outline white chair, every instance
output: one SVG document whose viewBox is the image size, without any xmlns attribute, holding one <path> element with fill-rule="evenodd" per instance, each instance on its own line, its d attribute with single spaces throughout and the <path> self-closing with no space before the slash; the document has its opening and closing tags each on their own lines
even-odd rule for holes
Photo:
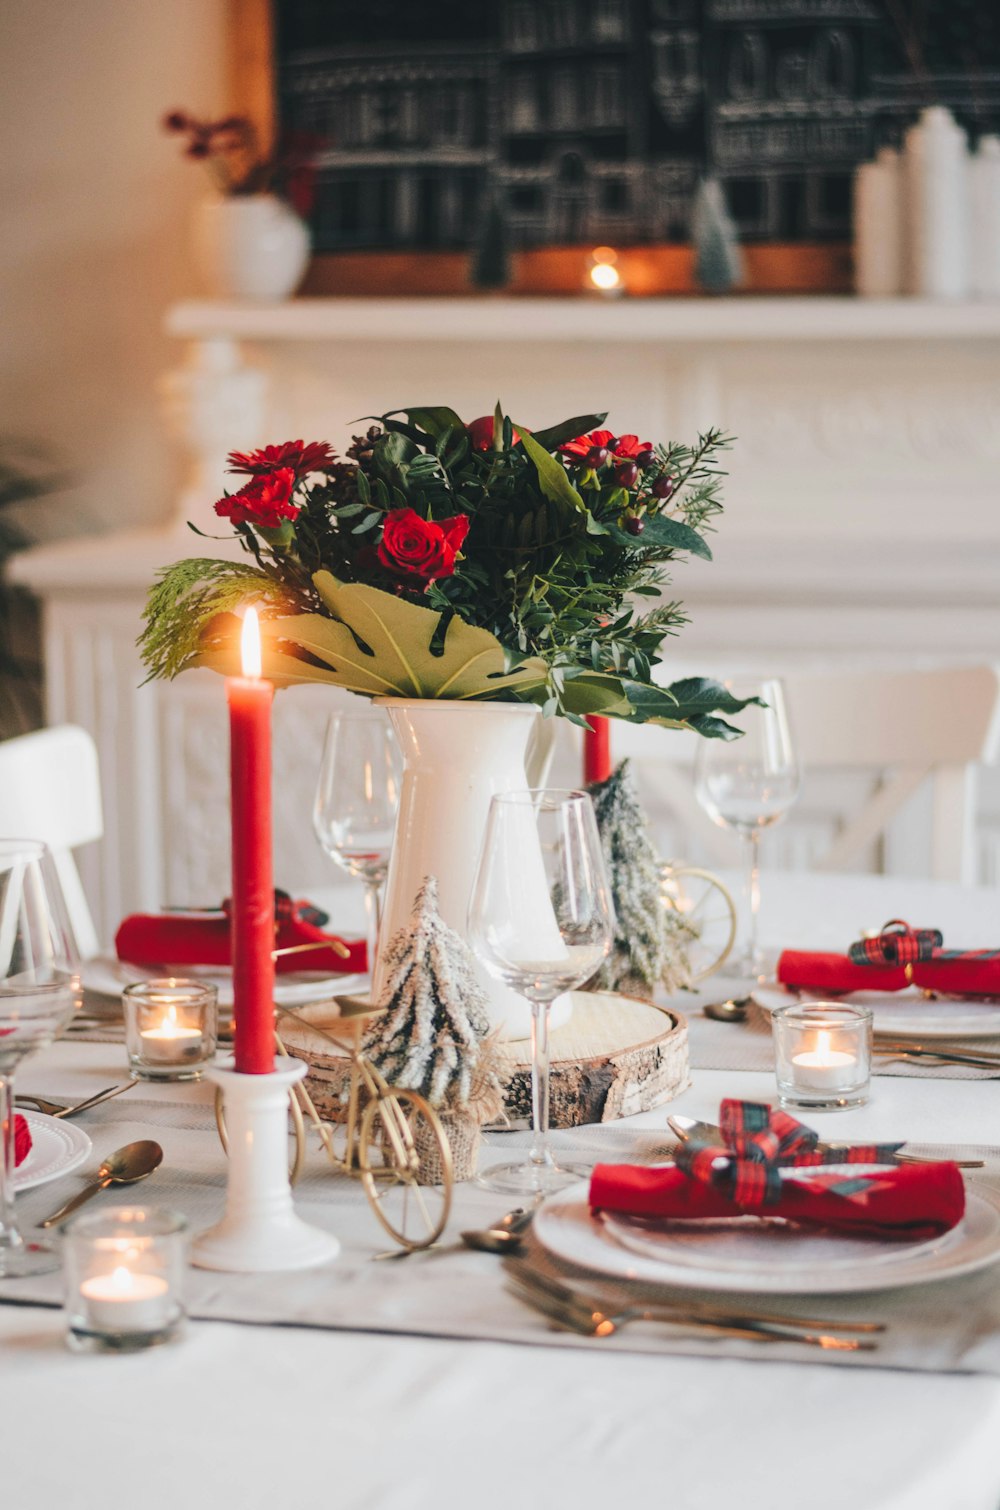
<svg viewBox="0 0 1000 1510">
<path fill-rule="evenodd" d="M 0 742 L 0 836 L 37 839 L 46 843 L 52 852 L 80 953 L 85 960 L 99 953 L 99 941 L 71 850 L 101 838 L 104 832 L 97 751 L 91 735 L 78 726 L 64 725 Z"/>
<path fill-rule="evenodd" d="M 930 873 L 934 879 L 973 882 L 976 871 L 974 824 L 977 764 L 993 764 L 1000 753 L 1000 674 L 995 666 L 978 666 L 892 672 L 864 670 L 839 674 L 795 674 L 785 678 L 790 717 L 804 772 L 865 771 L 871 775 L 874 791 L 840 828 L 829 848 L 811 863 L 820 870 L 848 869 L 886 831 L 911 797 L 927 782 L 930 789 Z M 614 731 L 614 756 L 632 755 L 640 777 L 661 802 L 690 827 L 694 800 L 690 769 L 693 757 L 691 738 L 640 727 Z M 715 855 L 721 861 L 725 852 L 715 843 Z M 712 849 L 712 834 L 699 830 Z"/>
</svg>

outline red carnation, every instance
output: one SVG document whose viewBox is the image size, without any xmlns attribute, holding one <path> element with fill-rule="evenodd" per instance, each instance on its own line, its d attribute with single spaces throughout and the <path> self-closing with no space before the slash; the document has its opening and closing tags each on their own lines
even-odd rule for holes
<svg viewBox="0 0 1000 1510">
<path fill-rule="evenodd" d="M 246 453 L 232 452 L 227 458 L 229 471 L 254 476 L 272 472 L 284 468 L 292 468 L 297 479 L 311 472 L 328 470 L 335 465 L 336 455 L 327 443 L 305 443 L 300 439 Z"/>
<path fill-rule="evenodd" d="M 481 417 L 468 424 L 466 428 L 469 439 L 473 449 L 485 453 L 493 448 L 494 417 L 490 415 Z M 519 442 L 521 438 L 520 433 L 514 427 L 513 432 L 513 443 Z"/>
<path fill-rule="evenodd" d="M 440 522 L 424 519 L 411 508 L 392 510 L 386 517 L 382 539 L 377 548 L 378 559 L 386 569 L 398 575 L 416 577 L 425 582 L 454 574 L 457 553 L 461 548 L 469 529 L 468 515 L 457 515 Z"/>
<path fill-rule="evenodd" d="M 284 519 L 295 520 L 301 510 L 291 499 L 297 478 L 292 467 L 283 467 L 265 476 L 254 477 L 239 492 L 219 500 L 215 505 L 215 512 L 221 517 L 228 518 L 236 525 L 247 523 L 260 528 L 278 528 Z"/>
<path fill-rule="evenodd" d="M 587 463 L 592 451 L 613 449 L 612 443 L 615 441 L 614 432 L 601 429 L 575 438 L 562 444 L 557 448 L 559 453 L 580 463 Z"/>
</svg>

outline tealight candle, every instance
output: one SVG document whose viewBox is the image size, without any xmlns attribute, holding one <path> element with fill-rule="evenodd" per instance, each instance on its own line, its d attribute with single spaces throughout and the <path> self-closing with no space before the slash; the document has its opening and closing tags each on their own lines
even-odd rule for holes
<svg viewBox="0 0 1000 1510">
<path fill-rule="evenodd" d="M 215 986 L 202 982 L 171 977 L 136 983 L 123 992 L 127 1047 L 131 1073 L 135 1078 L 170 1080 L 200 1079 L 205 1065 L 215 1054 L 217 1031 L 217 991 Z"/>
<path fill-rule="evenodd" d="M 64 1243 L 64 1266 L 69 1345 L 78 1351 L 126 1351 L 150 1346 L 175 1336 L 183 1319 L 181 1284 L 184 1270 L 186 1221 L 175 1213 L 140 1207 L 118 1207 L 80 1217 L 69 1226 Z"/>
<path fill-rule="evenodd" d="M 771 1013 L 779 1098 L 783 1106 L 817 1109 L 844 1109 L 866 1103 L 869 1094 L 872 1038 L 872 1015 L 869 1009 L 848 1003 L 793 1003 Z"/>
</svg>

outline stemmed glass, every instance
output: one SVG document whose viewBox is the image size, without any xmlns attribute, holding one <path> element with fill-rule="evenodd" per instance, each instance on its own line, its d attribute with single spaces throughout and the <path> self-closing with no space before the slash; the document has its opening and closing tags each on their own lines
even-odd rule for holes
<svg viewBox="0 0 1000 1510">
<path fill-rule="evenodd" d="M 759 841 L 762 830 L 781 821 L 796 801 L 800 785 L 800 774 L 781 681 L 773 679 L 754 684 L 726 683 L 728 689 L 739 699 L 758 697 L 764 706 L 749 705 L 736 717 L 744 735 L 737 740 L 702 739 L 696 754 L 696 794 L 699 804 L 716 824 L 736 830 L 744 842 L 745 872 L 744 943 L 733 964 L 737 974 L 757 978 L 762 965 L 758 942 L 759 882 Z"/>
<path fill-rule="evenodd" d="M 381 919 L 381 890 L 387 874 L 402 775 L 402 757 L 387 716 L 382 709 L 368 706 L 334 713 L 329 719 L 313 812 L 313 828 L 323 849 L 344 871 L 365 883 L 368 959 L 369 970 L 373 974 Z"/>
<path fill-rule="evenodd" d="M 478 1181 L 485 1188 L 519 1196 L 539 1197 L 583 1177 L 587 1171 L 557 1164 L 548 1143 L 549 1097 L 549 1009 L 554 999 L 591 978 L 610 950 L 614 931 L 614 913 L 591 797 L 576 791 L 534 790 L 493 796 L 471 899 L 468 922 L 470 943 L 489 972 L 528 999 L 531 1006 L 532 1103 L 533 1139 L 528 1161 L 491 1168 Z"/>
<path fill-rule="evenodd" d="M 74 947 L 58 879 L 51 856 L 42 842 L 23 840 L 0 840 L 0 1143 L 0 1278 L 14 1278 L 47 1272 L 59 1267 L 58 1252 L 45 1240 L 25 1240 L 18 1228 L 14 1211 L 14 1075 L 21 1058 L 49 1045 L 71 1018 L 78 1002 L 79 986 Z"/>
</svg>

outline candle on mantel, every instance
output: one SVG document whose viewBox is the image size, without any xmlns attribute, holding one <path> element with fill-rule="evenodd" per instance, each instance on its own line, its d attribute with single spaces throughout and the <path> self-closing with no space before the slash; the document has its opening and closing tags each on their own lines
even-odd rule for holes
<svg viewBox="0 0 1000 1510">
<path fill-rule="evenodd" d="M 605 781 L 612 774 L 612 766 L 610 740 L 610 719 L 591 715 L 588 721 L 592 727 L 584 730 L 584 784 L 589 785 Z"/>
<path fill-rule="evenodd" d="M 275 930 L 272 861 L 271 790 L 271 707 L 274 687 L 261 677 L 261 643 L 257 611 L 251 606 L 244 616 L 241 648 L 243 677 L 227 679 L 226 688 L 230 719 L 232 871 L 232 903 L 231 926 L 234 1005 L 234 1069 L 247 1074 L 271 1073 L 275 1062 L 274 1003 L 274 966 Z"/>
<path fill-rule="evenodd" d="M 802 1090 L 837 1091 L 852 1088 L 858 1077 L 859 1064 L 855 1054 L 832 1048 L 832 1032 L 820 1029 L 816 1033 L 812 1048 L 804 1050 L 792 1056 L 796 1086 Z"/>
</svg>

